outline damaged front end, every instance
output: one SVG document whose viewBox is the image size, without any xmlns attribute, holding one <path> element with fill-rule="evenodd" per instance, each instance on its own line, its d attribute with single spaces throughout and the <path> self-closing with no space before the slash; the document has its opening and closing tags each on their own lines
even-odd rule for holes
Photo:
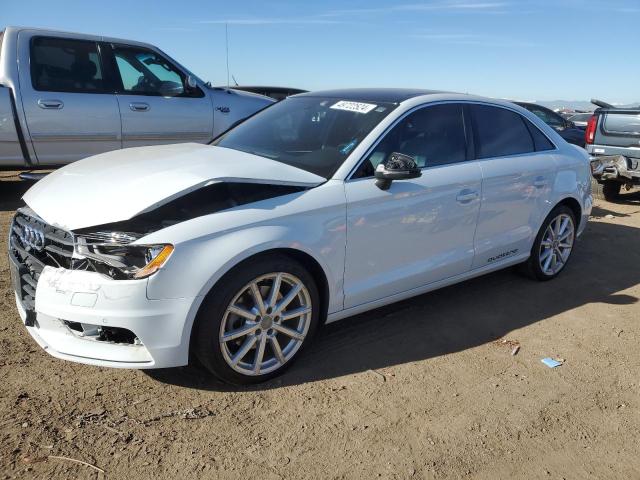
<svg viewBox="0 0 640 480">
<path fill-rule="evenodd" d="M 171 256 L 175 246 L 168 243 L 156 244 L 144 244 L 143 238 L 148 234 L 191 219 L 259 201 L 303 191 L 310 187 L 232 182 L 217 182 L 188 193 L 154 209 L 137 215 L 127 220 L 67 231 L 47 223 L 29 208 L 20 209 L 15 216 L 11 231 L 9 255 L 16 274 L 15 287 L 26 307 L 33 310 L 35 302 L 35 291 L 40 274 L 45 266 L 70 270 L 79 270 L 101 273 L 115 280 L 143 279 L 158 271 Z"/>
<path fill-rule="evenodd" d="M 127 220 L 78 229 L 70 231 L 48 223 L 29 207 L 20 208 L 14 216 L 9 237 L 9 253 L 11 277 L 23 321 L 33 334 L 50 346 L 59 338 L 47 334 L 58 331 L 59 326 L 75 337 L 117 347 L 139 347 L 117 353 L 132 362 L 150 362 L 140 335 L 146 327 L 132 326 L 127 314 L 127 324 L 109 324 L 101 316 L 106 304 L 111 309 L 130 308 L 137 301 L 146 302 L 146 283 L 129 281 L 147 278 L 162 268 L 174 252 L 174 245 L 167 243 L 145 244 L 144 237 L 152 233 L 188 220 L 271 198 L 302 192 L 311 187 L 231 182 L 217 182 L 200 188 Z M 96 308 L 96 313 L 81 314 L 73 308 L 88 307 L 87 313 Z M 36 316 L 36 292 L 41 305 Z M 62 343 L 53 349 L 65 348 Z"/>
<path fill-rule="evenodd" d="M 611 181 L 617 181 L 626 184 L 640 184 L 640 160 L 622 155 L 613 155 L 611 156 L 602 156 L 592 157 L 590 161 L 592 174 L 596 180 L 600 182 Z"/>
</svg>

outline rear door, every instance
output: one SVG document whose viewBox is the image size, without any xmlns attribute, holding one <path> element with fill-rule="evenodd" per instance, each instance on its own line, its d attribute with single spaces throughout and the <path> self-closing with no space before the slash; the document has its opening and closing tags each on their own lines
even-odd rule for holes
<svg viewBox="0 0 640 480">
<path fill-rule="evenodd" d="M 468 161 L 471 157 L 464 119 L 464 107 L 459 104 L 450 103 L 424 107 L 408 115 L 391 129 L 372 150 L 345 185 L 347 201 L 347 246 L 344 283 L 345 309 L 400 293 L 469 271 L 473 258 L 473 238 L 480 206 L 481 172 L 478 162 Z M 412 156 L 422 169 L 422 177 L 410 180 L 393 182 L 388 190 L 380 190 L 373 176 L 376 165 L 387 159 L 394 151 Z"/>
<path fill-rule="evenodd" d="M 30 136 L 39 165 L 44 165 L 68 163 L 92 155 L 121 148 L 120 137 L 121 127 L 117 101 L 106 77 L 102 55 L 97 42 L 72 36 L 41 36 L 34 32 L 22 31 L 19 35 L 19 74 L 20 94 Z"/>
<path fill-rule="evenodd" d="M 527 254 L 548 207 L 555 178 L 556 165 L 553 153 L 555 146 L 536 126 L 517 112 L 504 108 L 490 105 L 472 104 L 470 108 L 473 125 L 476 157 L 482 170 L 482 202 L 476 231 L 474 268 L 479 268 L 512 257 Z"/>
<path fill-rule="evenodd" d="M 109 46 L 112 52 L 112 67 L 117 74 L 118 92 L 117 96 L 122 122 L 123 147 L 189 142 L 207 143 L 213 136 L 213 108 L 210 100 L 201 87 L 187 88 L 187 76 L 179 68 L 158 52 L 141 47 L 114 44 Z"/>
</svg>

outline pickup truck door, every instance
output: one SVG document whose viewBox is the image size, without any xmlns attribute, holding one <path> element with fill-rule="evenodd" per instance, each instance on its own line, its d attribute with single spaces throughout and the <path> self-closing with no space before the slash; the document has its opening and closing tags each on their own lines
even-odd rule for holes
<svg viewBox="0 0 640 480">
<path fill-rule="evenodd" d="M 187 75 L 164 56 L 156 51 L 142 47 L 117 44 L 110 44 L 111 60 L 117 83 L 117 97 L 122 123 L 122 138 L 124 147 L 190 142 L 206 143 L 213 138 L 213 108 L 211 100 L 200 86 L 191 87 L 187 86 Z"/>
<path fill-rule="evenodd" d="M 121 148 L 121 125 L 117 101 L 104 75 L 104 66 L 101 60 L 102 55 L 97 42 L 69 34 L 58 36 L 51 34 L 43 36 L 33 31 L 21 31 L 18 38 L 19 78 L 19 93 L 26 120 L 28 131 L 39 165 L 57 165 L 69 163 L 91 155 Z"/>
</svg>

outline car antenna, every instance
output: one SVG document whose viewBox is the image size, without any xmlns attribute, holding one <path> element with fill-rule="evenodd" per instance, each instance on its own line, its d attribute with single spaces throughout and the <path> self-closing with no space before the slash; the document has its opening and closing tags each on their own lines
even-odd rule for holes
<svg viewBox="0 0 640 480">
<path fill-rule="evenodd" d="M 226 54 L 226 60 L 227 80 L 227 88 L 228 90 L 230 86 L 229 77 L 229 51 L 228 30 L 228 22 L 225 22 L 225 34 Z"/>
</svg>

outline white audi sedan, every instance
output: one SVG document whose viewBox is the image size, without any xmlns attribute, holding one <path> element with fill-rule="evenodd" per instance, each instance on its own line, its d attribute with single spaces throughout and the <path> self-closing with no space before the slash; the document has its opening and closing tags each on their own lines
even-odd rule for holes
<svg viewBox="0 0 640 480">
<path fill-rule="evenodd" d="M 537 117 L 515 104 L 472 96 L 420 90 L 356 89 L 309 93 L 293 96 L 260 112 L 216 139 L 211 145 L 185 144 L 125 149 L 92 157 L 57 170 L 33 186 L 23 197 L 27 206 L 18 211 L 11 226 L 9 256 L 18 310 L 29 333 L 48 353 L 63 359 L 102 366 L 136 368 L 159 368 L 187 365 L 192 353 L 210 372 L 224 381 L 242 384 L 263 381 L 283 372 L 309 343 L 320 325 L 516 264 L 537 280 L 552 280 L 567 265 L 576 239 L 585 228 L 592 205 L 588 154 L 565 141 Z"/>
</svg>

